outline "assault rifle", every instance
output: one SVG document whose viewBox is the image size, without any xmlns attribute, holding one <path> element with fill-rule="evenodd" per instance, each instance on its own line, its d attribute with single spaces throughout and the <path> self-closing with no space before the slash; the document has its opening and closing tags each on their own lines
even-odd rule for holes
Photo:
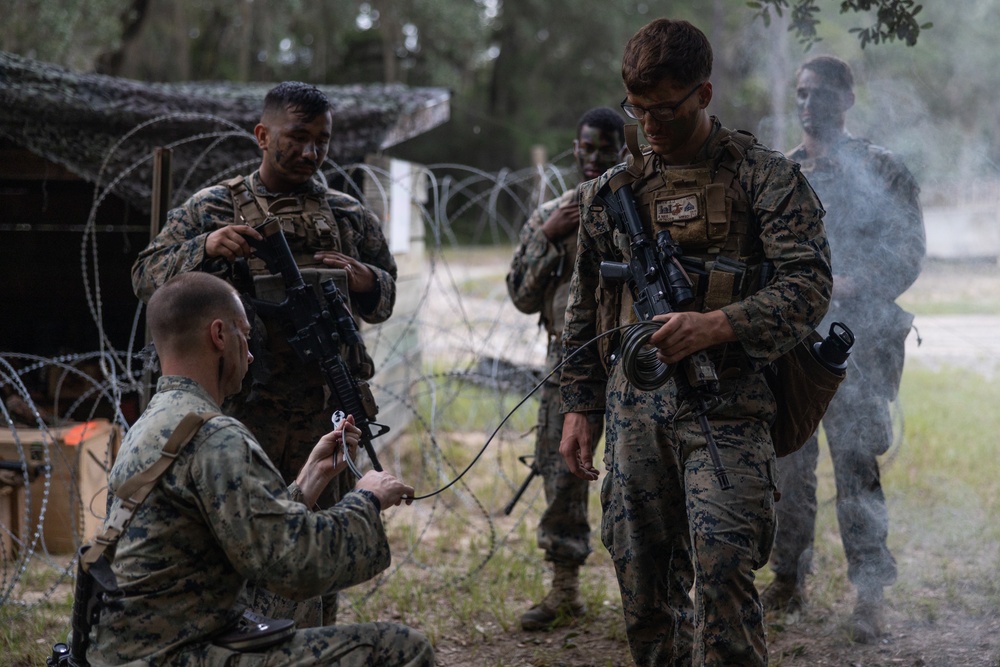
<svg viewBox="0 0 1000 667">
<path fill-rule="evenodd" d="M 122 597 L 123 593 L 118 587 L 116 578 L 106 557 L 102 554 L 89 567 L 85 564 L 83 556 L 92 545 L 88 544 L 81 547 L 77 554 L 77 572 L 71 620 L 72 634 L 70 645 L 58 641 L 53 645 L 51 655 L 46 661 L 47 667 L 88 667 L 86 656 L 91 629 L 98 623 L 101 610 L 111 601 Z"/>
<path fill-rule="evenodd" d="M 389 431 L 389 427 L 374 421 L 378 409 L 367 383 L 357 379 L 341 356 L 340 345 L 358 345 L 362 343 L 356 324 L 346 305 L 345 299 L 332 278 L 322 282 L 321 287 L 325 303 L 321 303 L 315 291 L 304 282 L 276 218 L 270 217 L 255 228 L 262 236 L 263 240 L 246 237 L 258 257 L 264 261 L 270 271 L 284 277 L 285 299 L 278 304 L 254 300 L 254 305 L 261 314 L 273 314 L 283 319 L 292 328 L 287 340 L 304 364 L 317 364 L 332 395 L 334 404 L 348 415 L 353 415 L 355 424 L 361 431 L 361 442 L 376 471 L 382 470 L 371 441 Z M 360 473 L 351 461 L 352 470 L 360 478 Z M 349 455 L 344 458 L 351 462 Z"/>
<path fill-rule="evenodd" d="M 527 461 L 528 455 L 518 457 L 518 460 L 529 467 L 529 473 L 526 477 L 509 502 L 504 507 L 502 512 L 506 515 L 510 515 L 513 509 L 532 481 L 540 472 L 538 466 L 533 462 L 529 464 Z"/>
<path fill-rule="evenodd" d="M 647 323 L 655 316 L 673 312 L 694 302 L 692 283 L 680 261 L 682 251 L 667 229 L 658 231 L 655 246 L 645 231 L 638 214 L 630 183 L 626 183 L 615 189 L 607 182 L 594 197 L 593 204 L 604 209 L 618 230 L 630 238 L 630 255 L 628 263 L 603 261 L 600 267 L 601 276 L 610 283 L 627 282 L 633 298 L 633 310 L 640 323 Z M 684 360 L 685 377 L 697 405 L 697 417 L 721 488 L 725 490 L 732 488 L 719 454 L 706 414 L 718 403 L 719 383 L 715 367 L 705 352 L 701 351 Z M 659 387 L 669 380 L 675 369 L 657 360 L 655 350 L 645 345 L 656 326 L 635 327 L 623 336 L 622 355 L 623 370 L 627 378 L 638 389 L 648 391 Z"/>
</svg>

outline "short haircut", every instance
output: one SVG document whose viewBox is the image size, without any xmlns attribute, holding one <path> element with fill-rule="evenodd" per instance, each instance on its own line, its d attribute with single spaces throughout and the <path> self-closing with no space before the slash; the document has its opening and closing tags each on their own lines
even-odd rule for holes
<svg viewBox="0 0 1000 667">
<path fill-rule="evenodd" d="M 577 127 L 577 138 L 581 129 L 585 125 L 595 128 L 601 132 L 607 133 L 618 137 L 619 141 L 624 145 L 625 141 L 624 134 L 624 120 L 620 114 L 613 109 L 608 107 L 599 107 L 591 109 L 584 113 L 578 122 Z"/>
<path fill-rule="evenodd" d="M 239 294 L 232 285 L 210 274 L 201 272 L 188 272 L 174 276 L 154 292 L 148 303 L 146 316 L 147 328 L 155 346 L 159 352 L 167 351 L 184 352 L 196 349 L 202 327 L 215 319 L 225 319 L 239 315 Z"/>
<path fill-rule="evenodd" d="M 802 64 L 797 71 L 797 78 L 805 70 L 811 70 L 838 89 L 849 92 L 853 91 L 854 79 L 852 69 L 847 62 L 835 56 L 829 55 L 819 55 L 811 58 Z"/>
<path fill-rule="evenodd" d="M 687 21 L 662 18 L 651 22 L 639 30 L 627 43 L 622 62 L 622 78 L 628 93 L 644 95 L 658 86 L 665 80 L 669 80 L 676 85 L 688 87 L 707 81 L 711 76 L 713 61 L 713 53 L 711 45 L 703 32 Z"/>
<path fill-rule="evenodd" d="M 327 112 L 332 108 L 329 99 L 323 92 L 313 85 L 295 81 L 288 81 L 279 84 L 273 88 L 266 94 L 263 105 L 262 118 L 281 111 L 292 110 L 301 115 L 306 122 L 313 120 L 317 116 Z"/>
</svg>

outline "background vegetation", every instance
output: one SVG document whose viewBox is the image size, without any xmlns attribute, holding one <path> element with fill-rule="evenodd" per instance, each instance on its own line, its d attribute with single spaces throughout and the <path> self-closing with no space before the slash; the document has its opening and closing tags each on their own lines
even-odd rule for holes
<svg viewBox="0 0 1000 667">
<path fill-rule="evenodd" d="M 448 161 L 486 169 L 519 168 L 530 163 L 530 147 L 539 143 L 554 155 L 570 146 L 576 119 L 589 106 L 617 105 L 623 95 L 619 74 L 621 50 L 630 34 L 664 10 L 648 0 L 278 0 L 267 2 L 210 0 L 4 0 L 6 21 L 0 28 L 0 48 L 80 69 L 152 81 L 210 80 L 273 81 L 292 78 L 334 84 L 393 80 L 416 86 L 443 86 L 453 90 L 452 122 L 394 151 L 397 156 L 428 164 Z M 1000 157 L 996 133 L 1000 109 L 990 103 L 1000 83 L 1000 53 L 991 43 L 1000 26 L 1000 16 L 991 0 L 956 0 L 919 6 L 911 0 L 756 0 L 680 0 L 670 4 L 670 15 L 691 20 L 704 29 L 716 48 L 714 111 L 730 126 L 754 131 L 763 142 L 784 150 L 796 142 L 797 126 L 790 114 L 795 67 L 808 55 L 827 51 L 845 57 L 856 68 L 859 101 L 850 128 L 904 154 L 930 199 L 962 197 L 972 183 L 994 178 Z"/>
</svg>

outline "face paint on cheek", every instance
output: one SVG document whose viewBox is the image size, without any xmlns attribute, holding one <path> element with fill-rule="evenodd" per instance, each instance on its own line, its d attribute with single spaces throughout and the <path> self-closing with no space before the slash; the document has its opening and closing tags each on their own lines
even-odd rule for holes
<svg viewBox="0 0 1000 667">
<path fill-rule="evenodd" d="M 296 156 L 297 152 L 291 143 L 287 143 L 283 146 L 279 146 L 276 156 L 276 160 L 283 166 L 288 167 L 292 166 L 296 160 Z"/>
</svg>

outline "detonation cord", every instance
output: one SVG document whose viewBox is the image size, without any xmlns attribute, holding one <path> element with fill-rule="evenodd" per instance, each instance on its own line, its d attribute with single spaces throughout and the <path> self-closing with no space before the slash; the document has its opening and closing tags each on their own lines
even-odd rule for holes
<svg viewBox="0 0 1000 667">
<path fill-rule="evenodd" d="M 627 330 L 626 337 L 636 339 L 642 336 L 643 344 L 655 330 L 662 326 L 662 322 L 646 321 L 622 325 L 601 333 L 574 350 L 569 354 L 545 376 L 510 410 L 493 431 L 472 460 L 456 477 L 444 486 L 430 493 L 414 496 L 411 500 L 423 500 L 439 494 L 458 483 L 472 468 L 477 462 L 503 426 L 518 409 L 551 377 L 577 354 L 602 338 L 609 336 L 619 331 Z M 650 356 L 656 364 L 664 365 L 655 358 L 655 350 L 648 348 L 641 351 L 634 344 L 638 341 L 633 340 L 634 351 L 629 353 L 635 358 L 629 358 L 629 364 L 636 367 L 650 363 Z M 652 376 L 652 372 L 647 369 L 642 372 L 644 377 Z M 625 364 L 626 358 L 623 350 L 622 360 Z M 641 329 L 640 334 L 633 333 Z"/>
</svg>

